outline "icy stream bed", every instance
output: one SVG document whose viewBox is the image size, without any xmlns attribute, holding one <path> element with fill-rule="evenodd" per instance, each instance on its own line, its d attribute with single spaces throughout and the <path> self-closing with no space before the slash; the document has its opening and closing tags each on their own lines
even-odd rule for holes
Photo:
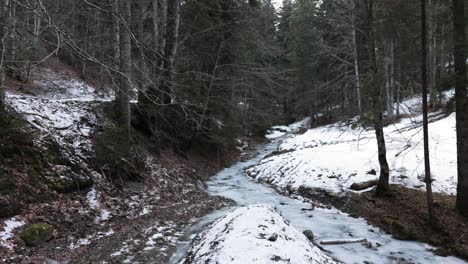
<svg viewBox="0 0 468 264">
<path fill-rule="evenodd" d="M 466 263 L 465 261 L 452 257 L 443 257 L 434 255 L 430 250 L 431 246 L 417 242 L 396 240 L 378 228 L 370 225 L 363 219 L 356 219 L 336 209 L 327 209 L 317 208 L 311 211 L 303 209 L 312 207 L 309 203 L 279 194 L 269 186 L 256 182 L 244 174 L 245 168 L 258 162 L 266 155 L 277 149 L 279 141 L 275 140 L 259 149 L 259 154 L 254 158 L 248 161 L 238 163 L 221 171 L 207 182 L 208 192 L 212 195 L 224 196 L 237 202 L 237 207 L 254 204 L 263 204 L 275 207 L 297 230 L 312 230 L 315 235 L 315 242 L 331 239 L 365 238 L 374 245 L 371 249 L 359 243 L 351 244 L 322 246 L 332 257 L 344 263 Z M 193 238 L 209 224 L 219 217 L 224 215 L 234 208 L 228 208 L 195 220 L 184 237 L 178 244 L 177 250 L 171 259 L 170 263 L 178 263 L 187 251 Z"/>
</svg>

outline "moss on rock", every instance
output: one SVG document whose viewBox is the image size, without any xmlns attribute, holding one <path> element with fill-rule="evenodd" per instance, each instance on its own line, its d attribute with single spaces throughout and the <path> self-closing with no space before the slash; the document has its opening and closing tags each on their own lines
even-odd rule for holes
<svg viewBox="0 0 468 264">
<path fill-rule="evenodd" d="M 32 224 L 25 227 L 22 232 L 20 236 L 20 238 L 24 241 L 27 246 L 34 247 L 44 243 L 52 239 L 53 235 L 53 228 L 51 225 L 43 223 L 39 223 L 37 224 Z"/>
<path fill-rule="evenodd" d="M 413 237 L 411 232 L 409 228 L 405 225 L 397 221 L 391 221 L 390 226 L 390 232 L 394 238 L 401 240 L 411 240 Z"/>
</svg>

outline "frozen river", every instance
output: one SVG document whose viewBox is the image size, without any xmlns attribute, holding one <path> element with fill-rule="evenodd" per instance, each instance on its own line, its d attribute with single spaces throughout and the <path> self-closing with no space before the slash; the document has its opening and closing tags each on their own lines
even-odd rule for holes
<svg viewBox="0 0 468 264">
<path fill-rule="evenodd" d="M 417 242 L 396 240 L 378 228 L 370 225 L 363 219 L 356 219 L 336 209 L 327 209 L 317 208 L 311 211 L 303 209 L 311 208 L 310 203 L 279 194 L 273 188 L 255 181 L 244 174 L 244 169 L 249 166 L 258 163 L 263 157 L 276 149 L 279 141 L 274 141 L 259 148 L 257 156 L 251 160 L 237 163 L 232 166 L 221 171 L 207 182 L 209 194 L 226 197 L 233 200 L 240 206 L 255 204 L 263 204 L 275 207 L 297 230 L 312 230 L 315 235 L 316 241 L 335 239 L 366 238 L 374 247 L 369 248 L 359 243 L 323 246 L 332 257 L 344 263 L 446 263 L 466 263 L 465 261 L 452 257 L 443 257 L 435 255 L 430 251 L 431 246 Z M 210 223 L 219 217 L 224 215 L 234 208 L 228 208 L 213 213 L 195 221 L 188 230 L 183 240 L 179 242 L 177 250 L 171 259 L 171 263 L 178 263 L 188 249 L 193 238 Z"/>
</svg>

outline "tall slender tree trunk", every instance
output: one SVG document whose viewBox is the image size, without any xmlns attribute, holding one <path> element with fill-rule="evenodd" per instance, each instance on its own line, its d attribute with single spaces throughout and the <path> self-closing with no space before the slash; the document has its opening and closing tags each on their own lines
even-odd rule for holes
<svg viewBox="0 0 468 264">
<path fill-rule="evenodd" d="M 5 68 L 6 60 L 5 62 L 6 53 L 5 44 L 6 40 L 7 28 L 7 22 L 8 4 L 8 0 L 0 0 L 0 119 L 3 115 L 3 112 L 5 108 Z"/>
<path fill-rule="evenodd" d="M 144 92 L 146 85 L 146 70 L 145 55 L 144 34 L 144 28 L 145 12 L 146 8 L 145 1 L 139 1 L 139 7 L 138 12 L 139 10 L 138 27 L 138 40 L 140 48 L 139 73 L 138 91 L 140 92 Z"/>
<path fill-rule="evenodd" d="M 167 19 L 165 37 L 165 48 L 163 60 L 163 79 L 161 87 L 163 102 L 163 104 L 167 105 L 172 103 L 173 91 L 173 72 L 174 70 L 173 65 L 177 49 L 178 36 L 180 15 L 180 4 L 179 0 L 174 0 L 168 2 L 167 9 Z"/>
<path fill-rule="evenodd" d="M 168 12 L 168 2 L 169 0 L 159 0 L 160 2 L 161 7 L 160 24 L 161 25 L 159 29 L 160 40 L 159 47 L 159 53 L 163 55 L 165 50 L 166 44 L 166 32 L 167 28 Z M 160 64 L 158 65 L 162 65 L 162 60 L 160 60 Z M 178 1 L 176 0 L 170 0 L 172 1 Z"/>
<path fill-rule="evenodd" d="M 120 26 L 119 15 L 120 17 L 119 10 L 119 0 L 111 0 L 112 2 L 112 16 L 113 26 L 112 30 L 113 40 L 113 46 L 114 64 L 114 68 L 117 69 L 119 68 L 120 60 Z"/>
<path fill-rule="evenodd" d="M 402 80 L 401 73 L 401 63 L 399 59 L 398 61 L 397 75 L 396 90 L 396 117 L 399 118 L 400 118 L 400 113 L 401 95 Z"/>
<path fill-rule="evenodd" d="M 159 57 L 160 49 L 159 51 L 160 41 L 159 17 L 158 6 L 158 0 L 152 0 L 152 47 L 153 51 L 152 52 L 154 55 L 152 64 L 153 64 L 152 70 L 152 74 L 155 76 L 157 73 L 157 68 Z"/>
<path fill-rule="evenodd" d="M 40 9 L 41 8 L 37 7 L 33 10 L 33 22 L 34 20 L 33 32 L 34 36 L 33 37 L 33 56 L 37 56 L 39 48 L 39 44 L 41 28 Z"/>
<path fill-rule="evenodd" d="M 464 0 L 453 0 L 454 43 L 455 71 L 456 76 L 455 85 L 456 109 L 456 122 L 457 144 L 457 169 L 458 175 L 457 196 L 456 207 L 460 212 L 462 214 L 468 217 L 468 125 L 467 118 L 468 110 L 467 99 L 466 54 L 465 15 L 464 9 L 465 7 Z"/>
<path fill-rule="evenodd" d="M 384 196 L 389 190 L 389 167 L 386 156 L 386 150 L 385 139 L 383 129 L 383 119 L 381 106 L 382 98 L 382 94 L 380 84 L 378 80 L 378 71 L 376 59 L 373 26 L 373 0 L 364 0 L 367 15 L 366 20 L 366 30 L 365 30 L 367 37 L 369 57 L 370 62 L 369 65 L 369 69 L 370 83 L 372 91 L 373 122 L 377 141 L 378 153 L 378 159 L 380 167 L 380 171 L 379 180 L 376 191 L 376 196 Z"/>
<path fill-rule="evenodd" d="M 387 109 L 387 114 L 389 119 L 392 120 L 394 119 L 393 95 L 393 43 L 393 39 L 390 39 L 388 44 L 386 57 L 385 60 L 385 82 Z"/>
<path fill-rule="evenodd" d="M 424 152 L 425 177 L 427 201 L 429 217 L 431 225 L 435 226 L 436 222 L 434 212 L 432 190 L 432 183 L 430 165 L 429 137 L 428 128 L 428 102 L 427 98 L 428 94 L 427 59 L 427 31 L 426 8 L 426 0 L 421 0 L 421 38 L 422 52 L 421 56 L 422 88 L 423 116 Z"/>
<path fill-rule="evenodd" d="M 131 40 L 129 31 L 131 14 L 131 3 L 126 0 L 121 0 L 120 5 L 120 13 L 124 24 L 120 31 L 120 85 L 117 94 L 116 103 L 119 122 L 120 127 L 125 135 L 126 142 L 122 142 L 130 146 L 130 100 L 131 84 L 130 80 L 131 76 Z"/>
<path fill-rule="evenodd" d="M 358 49 L 357 32 L 358 28 L 357 24 L 357 14 L 358 14 L 356 9 L 357 5 L 356 4 L 356 0 L 353 0 L 353 45 L 354 59 L 354 63 L 355 79 L 356 83 L 357 101 L 359 116 L 362 116 L 362 106 L 361 85 L 360 74 L 359 63 L 359 56 Z"/>
<path fill-rule="evenodd" d="M 17 56 L 16 51 L 17 53 L 16 32 L 17 23 L 16 18 L 16 4 L 14 1 L 10 0 L 9 7 L 9 23 L 11 27 L 10 32 L 10 53 L 9 60 L 11 65 L 15 68 L 17 67 Z M 12 75 L 16 77 L 18 73 L 14 68 L 12 74 Z"/>
</svg>

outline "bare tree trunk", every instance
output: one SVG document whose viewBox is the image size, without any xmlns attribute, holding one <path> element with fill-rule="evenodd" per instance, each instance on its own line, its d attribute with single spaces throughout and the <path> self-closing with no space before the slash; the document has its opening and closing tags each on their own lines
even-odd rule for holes
<svg viewBox="0 0 468 264">
<path fill-rule="evenodd" d="M 387 114 L 389 119 L 392 120 L 394 119 L 393 95 L 393 43 L 393 39 L 390 39 L 387 49 L 387 52 L 385 60 L 385 83 L 387 107 Z"/>
<path fill-rule="evenodd" d="M 380 168 L 380 173 L 379 180 L 376 191 L 376 196 L 384 196 L 389 190 L 389 167 L 386 156 L 386 150 L 385 139 L 383 129 L 383 121 L 381 105 L 382 99 L 381 90 L 378 78 L 378 71 L 376 59 L 373 26 L 373 0 L 364 0 L 367 13 L 366 29 L 365 31 L 367 36 L 369 57 L 370 61 L 369 74 L 371 79 L 370 82 L 372 93 L 373 119 L 377 142 L 378 150 L 378 157 Z"/>
<path fill-rule="evenodd" d="M 422 59 L 421 63 L 422 77 L 422 84 L 423 118 L 424 149 L 425 178 L 426 188 L 427 201 L 429 217 L 431 225 L 435 226 L 436 224 L 433 205 L 432 187 L 432 183 L 430 167 L 429 139 L 428 126 L 428 102 L 427 98 L 428 94 L 427 71 L 427 32 L 426 9 L 426 0 L 421 0 L 421 31 Z"/>
<path fill-rule="evenodd" d="M 9 14 L 9 23 L 11 27 L 10 32 L 10 53 L 9 60 L 12 66 L 16 67 L 17 56 L 16 55 L 17 46 L 16 41 L 16 35 L 15 37 L 16 32 L 16 28 L 17 24 L 16 19 L 16 5 L 14 1 L 10 0 L 9 7 L 10 7 Z M 18 73 L 13 69 L 12 75 L 16 77 Z"/>
<path fill-rule="evenodd" d="M 400 118 L 400 113 L 401 95 L 402 80 L 401 73 L 401 63 L 399 59 L 398 61 L 397 77 L 396 92 L 396 117 L 399 118 Z"/>
<path fill-rule="evenodd" d="M 33 45 L 34 53 L 37 57 L 37 53 L 39 48 L 39 39 L 41 28 L 40 9 L 41 8 L 37 7 L 33 10 L 34 16 L 34 21 L 33 34 L 34 32 L 33 41 Z"/>
<path fill-rule="evenodd" d="M 145 56 L 144 35 L 144 31 L 145 9 L 146 11 L 145 1 L 139 1 L 139 7 L 138 12 L 139 10 L 138 27 L 138 40 L 140 48 L 139 72 L 138 92 L 144 92 L 146 84 L 145 77 L 146 79 L 146 69 Z"/>
<path fill-rule="evenodd" d="M 113 27 L 112 31 L 113 37 L 113 45 L 114 61 L 114 65 L 115 69 L 119 69 L 120 53 L 120 26 L 119 15 L 120 17 L 119 10 L 119 0 L 112 0 L 112 7 Z"/>
<path fill-rule="evenodd" d="M 468 217 L 468 125 L 467 118 L 468 108 L 467 93 L 466 88 L 468 84 L 466 74 L 466 51 L 465 44 L 466 42 L 465 23 L 464 0 L 453 0 L 454 42 L 455 71 L 456 75 L 455 89 L 456 105 L 456 119 L 457 141 L 457 161 L 458 165 L 457 170 L 458 174 L 457 197 L 456 207 L 463 215 Z"/>
<path fill-rule="evenodd" d="M 161 8 L 161 14 L 160 25 L 161 25 L 159 34 L 163 37 L 160 38 L 159 51 L 160 54 L 164 54 L 165 49 L 166 45 L 166 32 L 167 28 L 168 8 L 168 0 L 160 0 Z M 177 1 L 175 0 L 170 0 L 173 1 Z M 161 63 L 162 65 L 162 61 L 161 59 Z"/>
<path fill-rule="evenodd" d="M 129 146 L 130 142 L 130 97 L 131 85 L 130 81 L 131 75 L 131 41 L 130 32 L 131 4 L 129 1 L 121 0 L 120 6 L 121 16 L 124 24 L 120 31 L 120 86 L 118 91 L 116 100 L 118 116 L 120 128 L 124 131 L 127 142 L 122 142 Z"/>
<path fill-rule="evenodd" d="M 353 43 L 354 61 L 355 79 L 356 83 L 357 99 L 358 108 L 359 116 L 362 116 L 362 106 L 361 87 L 360 73 L 359 64 L 358 45 L 357 36 L 357 32 L 358 28 L 357 27 L 356 8 L 356 4 L 355 0 L 353 0 Z"/>
<path fill-rule="evenodd" d="M 7 30 L 7 22 L 8 4 L 8 0 L 0 0 L 0 117 L 3 116 L 2 112 L 4 111 L 5 107 L 5 56 L 6 51 L 5 46 Z"/>
<path fill-rule="evenodd" d="M 159 49 L 160 40 L 159 33 L 159 25 L 158 4 L 158 0 L 152 0 L 152 22 L 153 26 L 152 35 L 152 47 L 154 55 L 153 62 L 153 67 L 152 74 L 156 77 L 159 55 L 160 50 Z"/>
<path fill-rule="evenodd" d="M 163 104 L 167 105 L 172 103 L 173 91 L 173 70 L 174 72 L 173 64 L 175 57 L 177 49 L 178 36 L 180 15 L 180 5 L 179 0 L 168 1 L 170 2 L 167 6 L 167 20 L 165 37 L 166 41 L 163 62 L 163 79 L 161 87 L 161 90 L 163 94 Z"/>
</svg>

